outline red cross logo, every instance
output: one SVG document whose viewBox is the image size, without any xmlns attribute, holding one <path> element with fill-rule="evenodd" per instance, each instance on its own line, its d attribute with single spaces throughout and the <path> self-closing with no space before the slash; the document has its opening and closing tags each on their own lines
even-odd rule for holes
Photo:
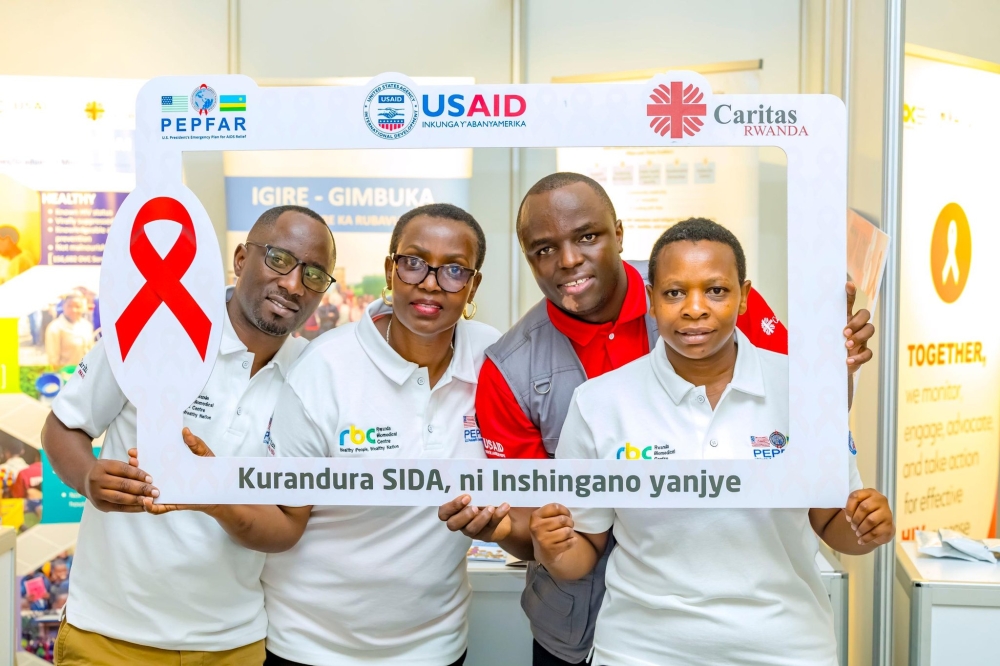
<svg viewBox="0 0 1000 666">
<path fill-rule="evenodd" d="M 661 136 L 665 136 L 669 132 L 672 139 L 680 139 L 685 135 L 692 136 L 702 128 L 704 122 L 696 116 L 706 116 L 706 104 L 700 103 L 704 97 L 699 88 L 690 83 L 685 89 L 682 82 L 673 81 L 668 88 L 661 83 L 650 95 L 652 103 L 647 104 L 647 116 L 651 117 L 650 127 Z"/>
</svg>

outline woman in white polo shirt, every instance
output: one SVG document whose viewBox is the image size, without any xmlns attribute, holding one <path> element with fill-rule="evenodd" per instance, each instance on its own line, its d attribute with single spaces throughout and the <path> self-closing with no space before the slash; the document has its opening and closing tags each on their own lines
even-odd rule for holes
<svg viewBox="0 0 1000 666">
<path fill-rule="evenodd" d="M 372 304 L 359 322 L 334 329 L 314 340 L 289 375 L 276 405 L 269 436 L 276 456 L 300 457 L 484 458 L 481 440 L 466 438 L 466 423 L 475 418 L 474 402 L 477 379 L 486 348 L 500 336 L 494 328 L 471 321 L 485 253 L 485 235 L 474 217 L 449 203 L 419 207 L 401 216 L 393 232 L 384 269 L 390 294 Z M 470 594 L 465 557 L 472 540 L 441 525 L 436 507 L 383 507 L 319 506 L 315 507 L 221 506 L 208 510 L 242 546 L 270 552 L 262 576 L 268 620 L 267 666 L 302 665 L 405 664 L 409 666 L 446 666 L 464 663 Z"/>
<path fill-rule="evenodd" d="M 597 621 L 593 663 L 598 666 L 688 664 L 837 665 L 832 613 L 815 560 L 818 534 L 829 546 L 844 553 L 863 554 L 891 540 L 895 528 L 885 498 L 873 490 L 864 490 L 851 457 L 851 490 L 845 509 L 666 510 L 568 509 L 557 504 L 541 508 L 532 516 L 531 527 L 536 557 L 555 576 L 572 580 L 590 572 L 603 550 L 611 526 L 618 542 L 607 567 L 607 593 Z M 742 249 L 732 233 L 710 220 L 692 219 L 673 226 L 655 243 L 649 266 L 651 314 L 656 318 L 661 337 L 650 355 L 582 385 L 574 395 L 556 453 L 559 458 L 615 458 L 622 443 L 648 440 L 651 432 L 669 447 L 653 447 L 654 459 L 753 458 L 786 450 L 788 428 L 787 357 L 755 348 L 735 327 L 736 318 L 745 308 L 749 288 Z"/>
</svg>

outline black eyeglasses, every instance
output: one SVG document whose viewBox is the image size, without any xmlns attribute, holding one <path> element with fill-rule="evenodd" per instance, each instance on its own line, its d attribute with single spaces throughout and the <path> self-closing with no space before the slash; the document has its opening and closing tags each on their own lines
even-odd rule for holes
<svg viewBox="0 0 1000 666">
<path fill-rule="evenodd" d="M 396 273 L 403 282 L 410 285 L 417 285 L 423 282 L 430 273 L 434 273 L 438 284 L 444 292 L 455 293 L 465 288 L 471 278 L 478 274 L 477 270 L 465 267 L 458 264 L 448 264 L 432 267 L 422 258 L 414 256 L 394 254 L 390 257 L 396 266 Z"/>
<path fill-rule="evenodd" d="M 319 293 L 325 293 L 336 280 L 320 268 L 300 261 L 291 253 L 286 250 L 269 245 L 247 241 L 243 244 L 257 246 L 265 249 L 264 263 L 269 268 L 282 275 L 286 275 L 293 271 L 299 264 L 303 266 L 301 279 L 303 284 L 306 288 Z"/>
</svg>

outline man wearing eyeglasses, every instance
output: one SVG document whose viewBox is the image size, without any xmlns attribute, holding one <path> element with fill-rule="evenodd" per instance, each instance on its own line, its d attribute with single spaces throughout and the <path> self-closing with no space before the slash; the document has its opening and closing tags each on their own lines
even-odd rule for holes
<svg viewBox="0 0 1000 666">
<path fill-rule="evenodd" d="M 130 450 L 136 446 L 136 410 L 122 393 L 111 372 L 104 345 L 98 342 L 54 403 L 42 433 L 43 446 L 60 478 L 88 499 L 81 522 L 70 593 L 55 650 L 57 665 L 198 664 L 217 666 L 263 664 L 267 620 L 260 580 L 265 555 L 239 547 L 210 516 L 200 512 L 177 512 L 158 517 L 143 513 L 142 498 L 157 496 L 146 473 L 128 464 Z M 289 335 L 312 315 L 332 281 L 336 247 L 329 229 L 317 213 L 299 206 L 280 206 L 262 214 L 234 255 L 235 286 L 229 298 L 219 353 L 207 385 L 185 413 L 183 424 L 198 436 L 213 443 L 220 456 L 267 456 L 266 431 L 279 392 L 290 368 L 307 343 Z M 99 460 L 92 455 L 93 439 L 106 433 Z"/>
</svg>

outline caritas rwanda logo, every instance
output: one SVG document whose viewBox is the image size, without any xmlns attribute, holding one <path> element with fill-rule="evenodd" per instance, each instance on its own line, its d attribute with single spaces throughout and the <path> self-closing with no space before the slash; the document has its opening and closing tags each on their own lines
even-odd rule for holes
<svg viewBox="0 0 1000 666">
<path fill-rule="evenodd" d="M 706 104 L 702 103 L 704 95 L 699 88 L 690 83 L 686 88 L 682 82 L 674 81 L 668 87 L 661 83 L 650 95 L 651 103 L 647 103 L 647 116 L 651 117 L 650 127 L 661 136 L 666 136 L 669 131 L 671 139 L 678 139 L 696 134 L 704 124 L 701 118 L 707 114 Z"/>
</svg>

